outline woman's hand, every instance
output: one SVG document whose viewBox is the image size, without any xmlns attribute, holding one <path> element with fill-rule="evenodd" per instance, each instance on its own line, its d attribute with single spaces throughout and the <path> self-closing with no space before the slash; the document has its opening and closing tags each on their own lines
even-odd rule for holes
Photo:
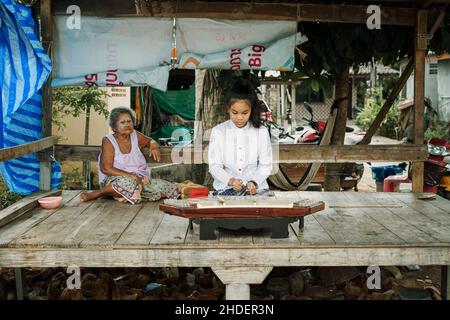
<svg viewBox="0 0 450 320">
<path fill-rule="evenodd" d="M 230 178 L 229 183 L 228 181 L 228 186 L 231 186 L 234 190 L 238 192 L 241 191 L 241 190 L 243 186 L 243 181 L 240 179 L 234 178 Z"/>
<path fill-rule="evenodd" d="M 161 154 L 160 152 L 158 143 L 157 143 L 153 141 L 150 144 L 150 156 L 152 156 L 155 161 L 159 162 L 161 161 Z"/>
<path fill-rule="evenodd" d="M 143 185 L 143 182 L 142 178 L 138 175 L 134 173 L 130 173 L 129 177 L 133 178 L 138 184 Z"/>
<path fill-rule="evenodd" d="M 253 181 L 249 181 L 246 186 L 249 193 L 252 195 L 256 194 L 257 190 L 257 186 L 256 185 Z"/>
</svg>

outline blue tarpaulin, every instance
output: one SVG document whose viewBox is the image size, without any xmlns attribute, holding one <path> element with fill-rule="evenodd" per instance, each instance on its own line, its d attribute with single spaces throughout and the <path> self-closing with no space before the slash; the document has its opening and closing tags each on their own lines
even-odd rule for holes
<svg viewBox="0 0 450 320">
<path fill-rule="evenodd" d="M 51 71 L 51 61 L 42 46 L 37 35 L 36 28 L 31 9 L 12 0 L 0 0 L 0 101 L 1 109 L 0 122 L 2 126 L 2 131 L 0 135 L 0 148 L 5 148 L 31 142 L 41 138 L 42 100 L 40 91 Z M 35 153 L 0 163 L 0 172 L 4 181 L 10 190 L 22 195 L 26 195 L 39 190 L 39 163 Z M 61 183 L 61 171 L 59 163 L 54 162 L 52 166 L 52 188 L 56 188 Z"/>
</svg>

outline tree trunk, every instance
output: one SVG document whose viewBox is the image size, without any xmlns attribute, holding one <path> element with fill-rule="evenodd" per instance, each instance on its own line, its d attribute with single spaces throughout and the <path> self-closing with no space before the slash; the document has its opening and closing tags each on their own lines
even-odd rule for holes
<svg viewBox="0 0 450 320">
<path fill-rule="evenodd" d="M 226 112 L 224 96 L 217 80 L 221 70 L 200 70 L 196 72 L 196 87 L 197 85 L 196 96 L 198 97 L 196 105 L 196 121 L 198 121 L 195 130 L 195 135 L 194 139 L 197 143 L 204 142 L 208 142 L 210 137 L 211 129 L 218 124 L 228 119 Z M 208 172 L 208 167 L 207 163 L 202 165 L 197 165 L 197 175 L 199 182 L 210 187 L 212 186 L 213 179 Z"/>
<path fill-rule="evenodd" d="M 341 102 L 337 113 L 335 126 L 331 140 L 331 145 L 343 145 L 344 143 L 347 115 L 347 110 L 349 106 L 348 99 Z M 340 172 L 341 164 L 335 163 L 325 165 L 325 178 L 324 189 L 327 191 L 341 191 L 340 182 Z M 349 96 L 349 68 L 347 67 L 338 74 L 336 78 L 335 99 Z"/>
<path fill-rule="evenodd" d="M 85 124 L 84 141 L 84 145 L 88 145 L 89 143 L 89 136 L 90 116 L 90 111 L 91 107 L 87 105 L 86 113 Z M 83 186 L 87 186 L 88 189 L 91 189 L 88 175 L 90 175 L 90 173 L 88 169 L 88 161 L 83 161 L 83 168 L 82 172 L 83 180 Z"/>
</svg>

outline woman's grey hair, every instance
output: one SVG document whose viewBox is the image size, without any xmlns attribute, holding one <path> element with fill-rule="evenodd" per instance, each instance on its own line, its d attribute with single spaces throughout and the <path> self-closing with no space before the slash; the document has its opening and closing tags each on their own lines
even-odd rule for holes
<svg viewBox="0 0 450 320">
<path fill-rule="evenodd" d="M 134 110 L 131 109 L 126 107 L 117 107 L 113 109 L 112 109 L 109 116 L 109 125 L 111 128 L 115 128 L 116 126 L 117 120 L 119 115 L 125 113 L 129 114 L 131 116 L 133 123 L 133 125 L 136 125 L 136 118 Z"/>
</svg>

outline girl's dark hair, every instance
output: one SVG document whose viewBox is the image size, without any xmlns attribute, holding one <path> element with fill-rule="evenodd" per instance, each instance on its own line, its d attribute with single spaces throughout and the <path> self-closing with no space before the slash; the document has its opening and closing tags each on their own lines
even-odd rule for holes
<svg viewBox="0 0 450 320">
<path fill-rule="evenodd" d="M 240 100 L 246 100 L 250 102 L 251 110 L 249 121 L 255 128 L 259 128 L 261 124 L 259 108 L 257 102 L 257 98 L 256 91 L 252 84 L 248 80 L 244 79 L 237 79 L 233 85 L 228 99 L 227 108 L 228 110 L 232 104 Z"/>
</svg>

